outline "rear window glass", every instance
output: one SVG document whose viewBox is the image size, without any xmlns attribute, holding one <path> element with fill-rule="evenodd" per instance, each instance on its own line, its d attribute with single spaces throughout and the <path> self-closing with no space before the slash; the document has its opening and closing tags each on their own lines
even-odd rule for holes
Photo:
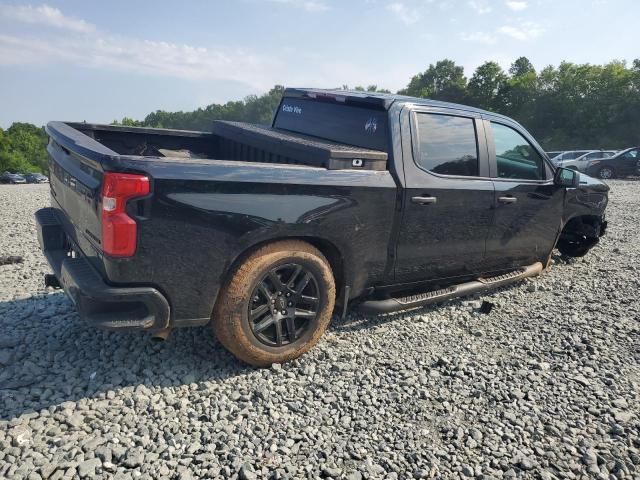
<svg viewBox="0 0 640 480">
<path fill-rule="evenodd" d="M 469 118 L 435 114 L 417 114 L 418 138 L 418 154 L 417 163 L 423 168 L 437 174 L 467 176 L 478 176 L 478 157 L 475 127 L 473 119 Z"/>
<path fill-rule="evenodd" d="M 335 103 L 293 98 L 284 98 L 277 113 L 274 125 L 277 128 L 300 133 L 332 141 L 375 150 L 388 151 L 388 124 L 386 111 L 377 110 Z"/>
</svg>

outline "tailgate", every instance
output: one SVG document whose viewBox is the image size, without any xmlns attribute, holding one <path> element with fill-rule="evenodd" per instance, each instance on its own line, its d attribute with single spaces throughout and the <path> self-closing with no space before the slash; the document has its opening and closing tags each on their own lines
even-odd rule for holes
<svg viewBox="0 0 640 480">
<path fill-rule="evenodd" d="M 51 137 L 47 148 L 50 158 L 50 186 L 52 205 L 56 210 L 64 226 L 65 233 L 87 256 L 93 256 L 94 251 L 101 251 L 101 193 L 103 172 L 102 163 L 104 157 L 117 154 L 67 124 L 59 122 L 52 122 L 47 125 L 47 133 Z"/>
</svg>

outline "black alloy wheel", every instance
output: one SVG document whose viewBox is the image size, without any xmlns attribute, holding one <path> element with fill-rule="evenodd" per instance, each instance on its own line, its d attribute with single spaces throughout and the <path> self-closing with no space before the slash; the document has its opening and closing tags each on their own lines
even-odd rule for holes
<svg viewBox="0 0 640 480">
<path fill-rule="evenodd" d="M 257 339 L 264 344 L 273 347 L 281 347 L 289 345 L 304 335 L 318 315 L 320 292 L 318 282 L 313 273 L 303 266 L 295 263 L 289 263 L 273 267 L 259 280 L 249 300 L 248 311 L 249 324 L 252 332 Z"/>
</svg>

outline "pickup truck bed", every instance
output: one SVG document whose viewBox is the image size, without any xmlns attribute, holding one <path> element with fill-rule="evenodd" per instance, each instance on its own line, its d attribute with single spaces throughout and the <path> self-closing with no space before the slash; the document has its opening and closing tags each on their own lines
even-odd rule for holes
<svg viewBox="0 0 640 480">
<path fill-rule="evenodd" d="M 214 121 L 210 132 L 112 126 L 81 123 L 67 123 L 66 125 L 87 136 L 120 155 L 126 155 L 157 158 L 181 158 L 186 159 L 221 160 L 315 166 L 330 169 L 354 168 L 376 170 L 386 170 L 387 153 L 351 145 L 343 144 L 271 127 L 238 122 Z"/>
</svg>

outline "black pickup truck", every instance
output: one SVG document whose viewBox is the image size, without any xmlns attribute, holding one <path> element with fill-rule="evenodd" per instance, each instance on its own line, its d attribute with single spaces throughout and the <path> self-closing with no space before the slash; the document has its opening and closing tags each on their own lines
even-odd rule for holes
<svg viewBox="0 0 640 480">
<path fill-rule="evenodd" d="M 554 246 L 567 256 L 583 256 L 604 234 L 608 186 L 572 170 L 554 168 L 540 146 L 521 126 L 509 118 L 465 106 L 394 95 L 313 89 L 286 89 L 270 127 L 230 122 L 214 122 L 210 132 L 201 132 L 56 122 L 47 124 L 49 138 L 51 207 L 36 212 L 40 244 L 54 272 L 45 278 L 47 285 L 65 288 L 83 319 L 96 326 L 109 329 L 145 330 L 162 339 L 174 328 L 210 324 L 221 343 L 239 358 L 256 366 L 294 359 L 316 343 L 335 313 L 342 316 L 352 306 L 372 315 L 409 309 L 509 283 L 539 273 L 547 266 Z"/>
</svg>

